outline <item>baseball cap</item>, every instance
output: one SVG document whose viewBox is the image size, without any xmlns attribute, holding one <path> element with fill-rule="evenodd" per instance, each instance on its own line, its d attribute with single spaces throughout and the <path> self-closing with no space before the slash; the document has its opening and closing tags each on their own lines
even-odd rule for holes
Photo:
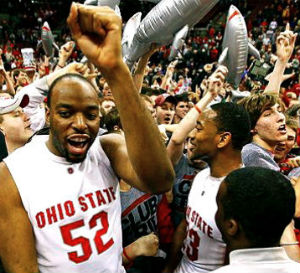
<svg viewBox="0 0 300 273">
<path fill-rule="evenodd" d="M 1 96 L 0 97 L 0 114 L 4 114 L 9 113 L 15 110 L 19 106 L 23 108 L 27 106 L 29 102 L 29 97 L 26 93 L 22 92 L 24 93 L 17 93 L 14 98 L 9 98 Z"/>
<path fill-rule="evenodd" d="M 157 106 L 161 106 L 165 101 L 170 102 L 174 104 L 176 104 L 176 100 L 175 97 L 174 97 L 169 94 L 166 93 L 162 94 L 158 96 L 157 97 L 155 100 L 155 107 Z"/>
</svg>

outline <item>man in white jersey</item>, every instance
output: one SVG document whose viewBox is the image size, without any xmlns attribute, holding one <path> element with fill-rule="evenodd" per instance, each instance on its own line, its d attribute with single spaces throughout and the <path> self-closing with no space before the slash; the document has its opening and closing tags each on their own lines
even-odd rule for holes
<svg viewBox="0 0 300 273">
<path fill-rule="evenodd" d="M 186 219 L 183 219 L 176 230 L 170 255 L 164 272 L 173 272 L 176 267 L 175 272 L 206 272 L 211 271 L 223 265 L 225 261 L 226 246 L 222 239 L 221 234 L 215 223 L 214 216 L 217 209 L 217 205 L 215 199 L 220 184 L 224 177 L 230 172 L 241 167 L 241 149 L 250 140 L 250 121 L 247 112 L 241 107 L 232 103 L 220 103 L 212 106 L 201 114 L 197 122 L 196 131 L 194 136 L 191 141 L 194 147 L 192 149 L 192 159 L 207 157 L 207 161 L 210 167 L 198 173 L 194 180 L 189 194 L 186 215 Z"/>
<path fill-rule="evenodd" d="M 119 177 L 138 189 L 151 193 L 156 193 L 169 190 L 174 178 L 174 173 L 155 124 L 134 86 L 129 70 L 122 60 L 120 43 L 121 35 L 121 19 L 111 9 L 104 7 L 88 7 L 73 3 L 68 20 L 73 37 L 85 55 L 102 73 L 112 90 L 121 118 L 126 140 L 117 135 L 108 135 L 100 138 L 96 138 L 99 128 L 99 105 L 97 93 L 91 83 L 82 76 L 75 74 L 67 74 L 55 80 L 49 88 L 47 117 L 50 122 L 50 136 L 37 136 L 28 144 L 12 153 L 0 166 L 0 179 L 1 183 L 0 196 L 1 207 L 0 212 L 0 255 L 6 271 L 15 273 L 52 272 L 58 273 L 75 272 L 124 272 L 122 265 L 121 211 L 119 187 Z"/>
<path fill-rule="evenodd" d="M 282 246 L 291 246 L 299 244 L 296 240 L 291 243 L 285 241 L 281 241 L 281 237 L 286 227 L 292 221 L 295 211 L 295 192 L 289 180 L 282 174 L 273 170 L 259 167 L 247 167 L 231 172 L 220 185 L 216 200 L 218 207 L 215 217 L 218 226 L 227 245 L 227 248 L 230 253 L 230 264 L 213 271 L 220 273 L 265 273 L 269 272 L 276 273 L 295 273 L 300 272 L 300 264 L 289 259 L 285 250 Z"/>
</svg>

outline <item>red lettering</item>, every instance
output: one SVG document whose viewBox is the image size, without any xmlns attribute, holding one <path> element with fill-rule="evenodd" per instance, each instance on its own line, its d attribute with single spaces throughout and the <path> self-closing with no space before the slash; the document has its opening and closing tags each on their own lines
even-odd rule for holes
<svg viewBox="0 0 300 273">
<path fill-rule="evenodd" d="M 199 215 L 196 211 L 195 216 L 194 222 L 196 225 L 197 221 L 197 220 L 199 216 Z"/>
<path fill-rule="evenodd" d="M 200 216 L 197 223 L 197 228 L 198 226 L 199 230 L 202 222 L 202 217 Z"/>
<path fill-rule="evenodd" d="M 189 218 L 191 210 L 190 206 L 189 208 L 188 206 L 186 212 L 187 218 Z"/>
<path fill-rule="evenodd" d="M 208 228 L 207 233 L 208 237 L 213 238 L 212 234 L 212 230 L 213 230 L 211 226 L 208 226 Z"/>
<path fill-rule="evenodd" d="M 193 211 L 192 213 L 191 222 L 194 222 L 195 214 L 197 212 Z"/>
<path fill-rule="evenodd" d="M 113 200 L 116 200 L 115 193 L 113 187 L 109 187 L 109 192 L 110 190 L 111 195 L 113 198 Z"/>
<path fill-rule="evenodd" d="M 111 197 L 109 193 L 108 189 L 104 189 L 103 192 L 105 192 L 107 196 L 109 204 L 112 200 L 111 199 Z"/>
<path fill-rule="evenodd" d="M 72 201 L 66 201 L 64 204 L 65 211 L 67 216 L 69 216 L 69 217 L 74 215 L 75 213 L 75 209 Z"/>
<path fill-rule="evenodd" d="M 45 216 L 43 212 L 38 212 L 40 213 L 36 214 L 36 219 L 38 227 L 41 228 L 45 227 L 46 222 L 45 220 Z"/>
<path fill-rule="evenodd" d="M 79 204 L 81 205 L 81 209 L 84 213 L 88 208 L 88 207 L 86 203 L 85 202 L 85 198 L 81 196 L 78 198 Z"/>
<path fill-rule="evenodd" d="M 203 233 L 206 233 L 205 229 L 207 225 L 208 224 L 204 221 L 203 220 L 203 225 L 202 229 Z"/>
<path fill-rule="evenodd" d="M 50 224 L 54 223 L 52 222 L 57 222 L 57 218 L 56 211 L 54 206 L 51 207 L 46 209 L 47 217 L 49 225 Z"/>
<path fill-rule="evenodd" d="M 85 195 L 89 200 L 91 204 L 92 208 L 95 208 L 96 206 L 92 196 L 93 194 L 94 193 L 90 193 Z"/>
<path fill-rule="evenodd" d="M 114 241 L 111 237 L 105 244 L 103 241 L 101 237 L 103 235 L 107 233 L 109 226 L 107 213 L 103 211 L 97 214 L 92 217 L 89 223 L 89 225 L 91 229 L 95 227 L 97 224 L 97 220 L 99 220 L 101 221 L 102 229 L 98 230 L 95 235 L 94 239 L 98 253 L 99 254 L 105 251 L 109 248 L 114 244 Z"/>
<path fill-rule="evenodd" d="M 60 220 L 63 220 L 64 218 L 63 212 L 62 209 L 61 204 L 58 204 L 57 206 L 59 214 Z"/>
<path fill-rule="evenodd" d="M 97 198 L 98 204 L 98 206 L 101 206 L 102 204 L 106 204 L 106 202 L 100 190 L 99 190 L 95 192 Z"/>
</svg>

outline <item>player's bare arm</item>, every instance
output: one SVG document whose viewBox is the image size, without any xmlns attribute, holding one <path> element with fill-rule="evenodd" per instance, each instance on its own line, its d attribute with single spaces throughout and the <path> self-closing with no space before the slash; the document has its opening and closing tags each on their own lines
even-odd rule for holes
<svg viewBox="0 0 300 273">
<path fill-rule="evenodd" d="M 115 149 L 111 154 L 113 158 L 108 154 L 109 158 L 114 161 L 113 165 L 116 172 L 119 176 L 132 185 L 150 192 L 161 192 L 169 189 L 173 181 L 174 173 L 171 163 L 167 156 L 165 147 L 161 140 L 158 129 L 144 103 L 140 98 L 132 79 L 129 69 L 123 61 L 121 51 L 121 20 L 119 16 L 115 14 L 113 10 L 105 7 L 88 7 L 78 4 L 73 4 L 71 10 L 68 21 L 73 37 L 78 44 L 80 48 L 90 61 L 99 69 L 106 79 L 112 91 L 121 118 L 122 126 L 124 130 L 127 150 L 127 153 L 122 142 L 113 140 L 111 144 Z M 122 165 L 130 166 L 127 171 Z"/>
<path fill-rule="evenodd" d="M 0 167 L 0 179 L 1 183 L 0 188 L 0 200 L 1 204 L 0 211 L 0 254 L 2 262 L 7 273 L 28 273 L 39 272 L 37 262 L 34 239 L 31 225 L 26 212 L 24 208 L 17 188 L 5 164 L 1 162 Z"/>
<path fill-rule="evenodd" d="M 186 237 L 187 231 L 187 224 L 186 219 L 182 219 L 182 220 L 176 229 L 173 237 L 173 241 L 170 249 L 171 249 L 166 265 L 163 271 L 161 272 L 166 273 L 173 272 L 179 263 L 182 257 L 182 254 L 181 249 L 183 245 L 183 242 Z"/>
</svg>

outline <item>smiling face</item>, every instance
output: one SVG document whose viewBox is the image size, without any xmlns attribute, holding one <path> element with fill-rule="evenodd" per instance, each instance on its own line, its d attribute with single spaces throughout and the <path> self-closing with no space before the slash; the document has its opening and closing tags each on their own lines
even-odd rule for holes
<svg viewBox="0 0 300 273">
<path fill-rule="evenodd" d="M 276 103 L 276 104 L 271 107 L 267 108 L 261 115 L 258 120 L 255 126 L 253 131 L 254 135 L 253 137 L 253 141 L 261 146 L 266 149 L 271 149 L 273 150 L 278 143 L 286 140 L 287 136 L 285 122 L 285 118 L 280 105 Z"/>
<path fill-rule="evenodd" d="M 80 162 L 84 160 L 89 149 L 96 137 L 99 129 L 99 124 L 100 120 L 99 115 L 99 105 L 96 92 L 88 82 L 80 78 L 72 77 L 66 77 L 60 80 L 54 87 L 52 91 L 50 108 L 47 112 L 47 115 L 50 120 L 50 133 L 47 145 L 50 151 L 59 156 L 64 157 L 71 162 Z"/>
<path fill-rule="evenodd" d="M 206 156 L 211 159 L 218 150 L 217 145 L 219 138 L 217 125 L 213 119 L 216 117 L 216 113 L 212 110 L 205 110 L 199 118 L 197 122 L 196 128 L 193 132 L 190 142 L 189 151 L 190 149 L 190 160 L 194 160 L 204 156 Z"/>
<path fill-rule="evenodd" d="M 21 86 L 27 86 L 25 85 L 29 84 L 30 81 L 27 74 L 25 73 L 27 72 L 23 72 L 21 70 L 17 79 L 17 84 Z"/>
</svg>

